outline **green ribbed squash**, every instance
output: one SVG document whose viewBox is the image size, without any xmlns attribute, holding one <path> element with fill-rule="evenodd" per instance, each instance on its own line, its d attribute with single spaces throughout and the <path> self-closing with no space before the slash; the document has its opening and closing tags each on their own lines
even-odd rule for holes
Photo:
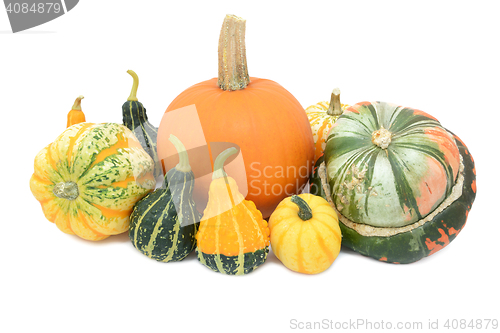
<svg viewBox="0 0 500 333">
<path fill-rule="evenodd" d="M 190 166 L 187 152 L 179 139 L 171 134 L 170 140 L 177 150 L 179 155 L 179 164 L 166 173 L 163 186 L 148 195 L 136 204 L 130 218 L 129 238 L 137 249 L 147 256 L 160 262 L 180 261 L 193 251 L 196 245 L 196 234 L 201 216 L 197 210 L 192 196 L 195 178 Z"/>
<path fill-rule="evenodd" d="M 313 194 L 324 195 L 338 212 L 343 238 L 343 245 L 357 252 L 386 262 L 401 263 L 411 263 L 436 252 L 450 243 L 463 228 L 475 197 L 476 187 L 474 162 L 466 146 L 455 136 L 442 127 L 435 118 L 421 111 L 381 102 L 362 102 L 351 107 L 339 118 L 330 132 L 325 152 L 325 163 L 317 168 L 311 179 Z M 322 183 L 323 192 L 317 184 Z"/>
<path fill-rule="evenodd" d="M 141 144 L 144 150 L 150 155 L 154 162 L 154 176 L 156 180 L 160 180 L 163 175 L 161 164 L 159 161 L 157 150 L 157 135 L 158 129 L 149 122 L 146 112 L 146 109 L 140 101 L 136 98 L 139 80 L 137 75 L 133 70 L 126 71 L 133 77 L 133 86 L 129 97 L 126 102 L 122 105 L 122 110 L 123 124 L 133 132 Z"/>
<path fill-rule="evenodd" d="M 431 212 L 450 194 L 457 177 L 460 165 L 460 155 L 454 139 L 440 124 L 436 119 L 421 111 L 381 102 L 371 103 L 367 102 L 357 104 L 345 111 L 333 126 L 329 134 L 325 155 L 328 179 L 333 195 L 332 199 L 341 214 L 352 221 L 377 227 L 401 227 L 420 220 Z"/>
</svg>

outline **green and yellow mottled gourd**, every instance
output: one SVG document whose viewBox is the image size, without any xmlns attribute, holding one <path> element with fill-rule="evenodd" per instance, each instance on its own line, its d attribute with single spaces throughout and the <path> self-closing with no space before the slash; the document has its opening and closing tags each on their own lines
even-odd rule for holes
<svg viewBox="0 0 500 333">
<path fill-rule="evenodd" d="M 161 164 L 159 161 L 157 150 L 157 135 L 158 129 L 149 122 L 147 117 L 146 110 L 142 103 L 138 101 L 137 94 L 139 79 L 136 73 L 131 70 L 126 71 L 133 77 L 133 85 L 130 95 L 127 100 L 122 106 L 123 124 L 133 132 L 136 136 L 144 150 L 151 156 L 155 163 L 154 177 L 158 181 L 163 175 Z"/>
<path fill-rule="evenodd" d="M 216 272 L 231 275 L 240 275 L 249 273 L 265 262 L 269 249 L 269 230 L 267 222 L 263 219 L 261 213 L 252 201 L 245 200 L 239 191 L 235 180 L 227 175 L 223 168 L 225 160 L 231 155 L 237 153 L 237 148 L 229 148 L 221 153 L 216 159 L 214 166 L 214 172 L 210 186 L 208 203 L 203 216 L 197 236 L 197 253 L 199 261 L 204 265 Z"/>
<path fill-rule="evenodd" d="M 466 146 L 455 136 L 442 127 L 435 118 L 422 111 L 381 102 L 362 102 L 347 109 L 334 125 L 328 138 L 325 153 L 326 168 L 320 166 L 313 177 L 313 183 L 317 183 L 317 177 L 323 178 L 324 194 L 339 213 L 344 245 L 362 254 L 387 262 L 410 263 L 436 252 L 453 240 L 463 227 L 474 199 L 476 190 L 474 162 Z"/>
<path fill-rule="evenodd" d="M 136 202 L 155 188 L 155 182 L 153 176 L 153 161 L 143 149 L 132 132 L 123 125 L 108 123 L 101 124 L 79 123 L 68 128 L 53 142 L 39 152 L 35 158 L 34 171 L 30 181 L 30 188 L 34 196 L 40 203 L 47 219 L 55 223 L 60 230 L 68 234 L 75 234 L 84 239 L 97 241 L 127 231 L 129 227 L 129 217 Z"/>
<path fill-rule="evenodd" d="M 194 187 L 195 178 L 190 166 L 187 151 L 179 139 L 171 134 L 169 139 L 176 148 L 179 156 L 179 163 L 166 173 L 162 187 L 149 194 L 136 204 L 130 218 L 131 220 L 129 234 L 130 239 L 135 247 L 148 257 L 162 262 L 179 261 L 185 258 L 195 248 L 196 242 L 195 238 L 201 216 L 197 210 L 192 195 Z"/>
</svg>

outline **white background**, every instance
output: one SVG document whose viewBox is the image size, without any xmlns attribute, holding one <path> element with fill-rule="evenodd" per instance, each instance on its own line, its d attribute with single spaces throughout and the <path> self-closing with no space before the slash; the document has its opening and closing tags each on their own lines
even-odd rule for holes
<svg viewBox="0 0 500 333">
<path fill-rule="evenodd" d="M 292 330 L 291 320 L 306 322 L 327 320 L 346 322 L 362 319 L 374 322 L 422 322 L 425 330 L 429 321 L 438 319 L 442 330 L 446 319 L 500 319 L 498 257 L 498 172 L 499 92 L 499 3 L 494 1 L 461 2 L 343 1 L 242 1 L 111 1 L 83 0 L 65 16 L 22 33 L 12 34 L 5 11 L 0 9 L 0 90 L 2 122 L 2 164 L 0 268 L 0 332 L 169 332 L 202 330 L 212 332 L 283 332 Z M 132 80 L 126 71 L 131 68 L 140 75 L 139 99 L 147 108 L 151 123 L 158 125 L 168 104 L 187 87 L 217 75 L 217 43 L 224 14 L 234 14 L 247 19 L 247 56 L 250 75 L 275 80 L 295 95 L 304 107 L 329 98 L 332 88 L 341 87 L 343 103 L 382 100 L 420 109 L 437 117 L 445 127 L 462 137 L 476 160 L 478 194 L 464 230 L 446 249 L 411 265 L 384 264 L 343 249 L 332 267 L 316 277 L 290 272 L 271 253 L 266 263 L 248 276 L 238 277 L 214 273 L 198 263 L 193 253 L 183 262 L 162 264 L 149 259 L 134 249 L 125 233 L 94 244 L 63 233 L 45 219 L 39 205 L 30 192 L 29 185 L 35 154 L 65 129 L 67 113 L 78 95 L 84 94 L 83 109 L 89 122 L 121 122 L 121 106 L 129 95 Z"/>
</svg>

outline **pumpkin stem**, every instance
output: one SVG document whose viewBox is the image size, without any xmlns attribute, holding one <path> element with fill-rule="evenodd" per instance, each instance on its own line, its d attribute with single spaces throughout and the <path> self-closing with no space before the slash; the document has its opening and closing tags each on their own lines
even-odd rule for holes
<svg viewBox="0 0 500 333">
<path fill-rule="evenodd" d="M 342 111 L 340 99 L 340 88 L 336 88 L 332 90 L 331 99 L 327 113 L 330 116 L 340 116 L 342 113 Z"/>
<path fill-rule="evenodd" d="M 74 200 L 79 196 L 78 185 L 71 181 L 67 181 L 69 182 L 61 182 L 57 184 L 54 186 L 53 191 L 54 195 L 61 199 Z"/>
<path fill-rule="evenodd" d="M 188 154 L 186 150 L 184 145 L 182 143 L 177 137 L 172 134 L 171 134 L 169 138 L 169 140 L 175 147 L 178 153 L 179 157 L 179 162 L 175 167 L 178 171 L 186 173 L 191 171 L 191 168 L 189 162 Z"/>
<path fill-rule="evenodd" d="M 246 21 L 243 19 L 234 15 L 226 15 L 221 30 L 218 49 L 219 64 L 218 75 L 218 86 L 225 91 L 231 91 L 243 89 L 250 83 L 246 59 L 245 38 L 245 27 Z"/>
<path fill-rule="evenodd" d="M 238 152 L 237 148 L 232 147 L 225 150 L 218 155 L 214 163 L 214 170 L 212 180 L 225 177 L 227 176 L 223 168 L 224 164 L 228 157 Z"/>
<path fill-rule="evenodd" d="M 298 216 L 304 221 L 306 221 L 312 218 L 313 216 L 312 211 L 308 204 L 301 197 L 297 195 L 293 195 L 291 198 L 291 201 L 296 204 L 299 208 Z"/>
<path fill-rule="evenodd" d="M 391 142 L 392 133 L 386 129 L 382 126 L 379 130 L 377 130 L 372 133 L 372 137 L 371 139 L 372 143 L 378 146 L 383 149 L 387 149 Z"/>
<path fill-rule="evenodd" d="M 132 89 L 130 95 L 127 100 L 128 101 L 138 101 L 137 97 L 136 96 L 138 88 L 139 83 L 139 79 L 137 75 L 134 71 L 130 70 L 128 70 L 127 73 L 131 75 L 133 79 L 133 84 Z"/>
<path fill-rule="evenodd" d="M 85 97 L 81 95 L 78 97 L 77 97 L 73 105 L 72 110 L 76 110 L 79 111 L 83 110 L 81 108 L 81 100 Z"/>
</svg>

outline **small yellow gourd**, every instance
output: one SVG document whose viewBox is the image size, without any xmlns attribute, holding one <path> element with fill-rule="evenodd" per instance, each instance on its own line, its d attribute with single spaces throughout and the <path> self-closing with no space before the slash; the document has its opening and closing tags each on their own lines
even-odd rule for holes
<svg viewBox="0 0 500 333">
<path fill-rule="evenodd" d="M 79 123 L 86 122 L 85 114 L 83 112 L 81 108 L 81 100 L 85 97 L 81 95 L 77 97 L 72 108 L 68 113 L 67 118 L 67 127 L 74 125 Z"/>
<path fill-rule="evenodd" d="M 269 222 L 271 245 L 274 254 L 286 267 L 294 271 L 307 274 L 316 274 L 324 271 L 329 268 L 339 254 L 341 245 L 341 233 L 337 214 L 327 201 L 321 197 L 306 193 L 286 198 L 281 202 L 271 216 Z"/>
</svg>

